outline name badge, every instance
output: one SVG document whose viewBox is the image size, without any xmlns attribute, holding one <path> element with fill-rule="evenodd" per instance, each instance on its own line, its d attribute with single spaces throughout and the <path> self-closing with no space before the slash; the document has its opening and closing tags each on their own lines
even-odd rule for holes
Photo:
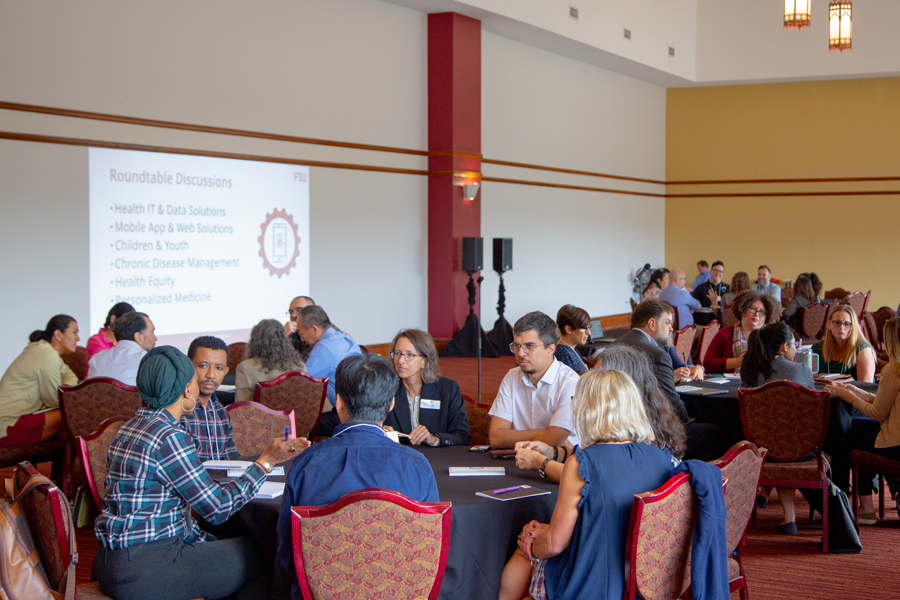
<svg viewBox="0 0 900 600">
<path fill-rule="evenodd" d="M 422 399 L 420 402 L 420 409 L 434 409 L 439 410 L 441 404 L 440 400 L 436 400 Z"/>
</svg>

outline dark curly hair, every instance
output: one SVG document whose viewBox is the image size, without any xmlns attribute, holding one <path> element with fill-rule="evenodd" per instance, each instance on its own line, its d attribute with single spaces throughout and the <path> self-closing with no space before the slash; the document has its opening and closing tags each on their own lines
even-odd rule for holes
<svg viewBox="0 0 900 600">
<path fill-rule="evenodd" d="M 775 298 L 768 294 L 752 289 L 740 293 L 735 299 L 733 305 L 733 313 L 739 324 L 744 312 L 754 303 L 758 301 L 763 303 L 767 313 L 766 324 L 770 324 L 776 322 L 780 319 L 782 311 L 782 306 Z"/>
</svg>

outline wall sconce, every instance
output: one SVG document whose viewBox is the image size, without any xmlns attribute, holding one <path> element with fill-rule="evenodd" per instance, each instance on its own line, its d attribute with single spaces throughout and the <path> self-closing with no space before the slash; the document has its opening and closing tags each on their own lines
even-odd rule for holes
<svg viewBox="0 0 900 600">
<path fill-rule="evenodd" d="M 462 186 L 463 194 L 463 198 L 468 201 L 474 201 L 479 189 L 480 182 L 473 182 L 475 183 L 464 185 Z"/>
</svg>

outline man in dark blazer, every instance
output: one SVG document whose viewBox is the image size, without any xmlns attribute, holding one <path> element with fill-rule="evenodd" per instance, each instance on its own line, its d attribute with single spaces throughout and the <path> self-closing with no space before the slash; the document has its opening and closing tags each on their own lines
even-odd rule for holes
<svg viewBox="0 0 900 600">
<path fill-rule="evenodd" d="M 636 306 L 632 314 L 631 329 L 627 334 L 617 339 L 613 344 L 624 344 L 640 349 L 650 357 L 660 387 L 684 425 L 687 436 L 686 459 L 712 460 L 721 456 L 726 451 L 724 430 L 716 424 L 696 423 L 690 418 L 684 403 L 676 389 L 674 371 L 670 355 L 661 346 L 667 344 L 674 320 L 673 307 L 657 299 L 649 299 Z"/>
</svg>

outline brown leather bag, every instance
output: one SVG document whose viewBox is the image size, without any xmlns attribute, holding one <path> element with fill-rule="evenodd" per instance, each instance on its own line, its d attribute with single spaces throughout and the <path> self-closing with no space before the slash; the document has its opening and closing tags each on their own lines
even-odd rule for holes
<svg viewBox="0 0 900 600">
<path fill-rule="evenodd" d="M 74 536 L 71 527 L 72 518 L 68 502 L 61 502 L 69 512 L 69 528 L 67 532 L 71 556 L 76 558 L 70 561 L 66 574 L 62 580 L 59 591 L 52 590 L 36 549 L 29 524 L 19 505 L 21 499 L 38 487 L 45 486 L 56 487 L 49 479 L 42 475 L 32 475 L 21 489 L 15 489 L 14 479 L 6 480 L 7 498 L 0 500 L 0 600 L 73 600 L 75 592 L 75 563 L 77 559 Z"/>
</svg>

